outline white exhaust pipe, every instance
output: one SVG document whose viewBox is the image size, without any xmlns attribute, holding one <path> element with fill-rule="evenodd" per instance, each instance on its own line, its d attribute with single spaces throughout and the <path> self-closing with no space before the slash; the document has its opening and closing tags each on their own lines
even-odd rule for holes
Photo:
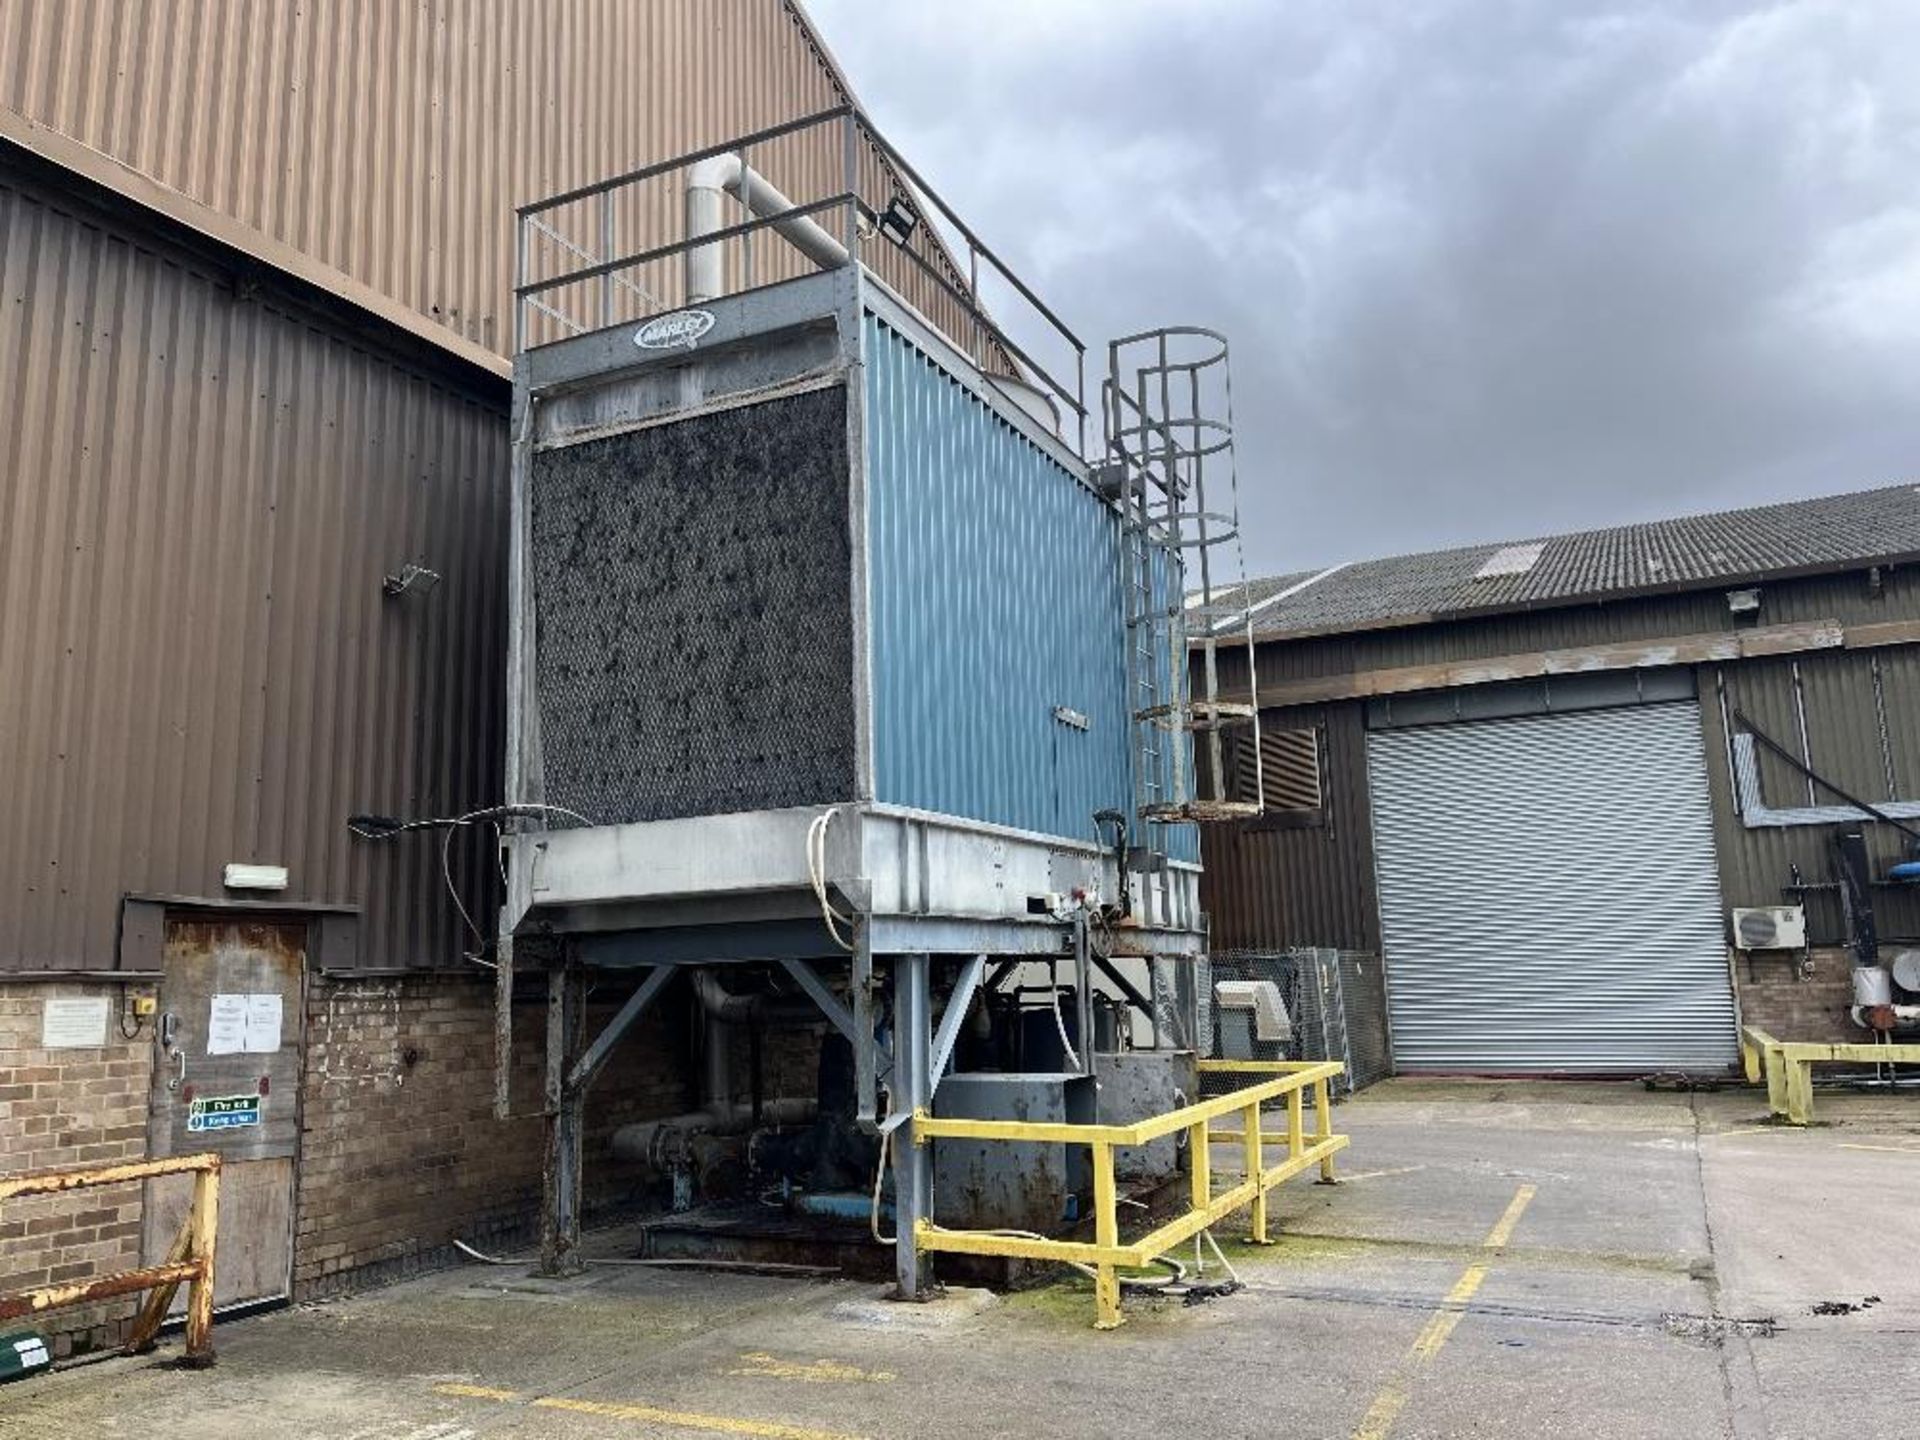
<svg viewBox="0 0 1920 1440">
<path fill-rule="evenodd" d="M 794 208 L 792 201 L 734 154 L 709 157 L 690 168 L 686 197 L 686 233 L 690 241 L 725 229 L 723 193 L 732 195 L 756 218 L 773 219 Z M 848 250 L 808 216 L 775 221 L 773 228 L 822 269 L 834 269 L 848 264 Z M 724 293 L 724 246 L 717 244 L 688 249 L 685 260 L 685 303 L 690 305 L 710 300 Z"/>
</svg>

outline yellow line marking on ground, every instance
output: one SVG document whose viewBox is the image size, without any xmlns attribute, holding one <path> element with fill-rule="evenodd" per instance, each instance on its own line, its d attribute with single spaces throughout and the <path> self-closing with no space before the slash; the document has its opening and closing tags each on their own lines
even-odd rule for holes
<svg viewBox="0 0 1920 1440">
<path fill-rule="evenodd" d="M 628 1402 L 607 1402 L 548 1396 L 528 1399 L 529 1407 L 564 1411 L 714 1433 L 752 1437 L 756 1440 L 859 1440 L 848 1434 L 745 1418 L 676 1411 Z M 437 1394 L 511 1402 L 526 1399 L 522 1392 L 446 1382 L 432 1387 Z"/>
<path fill-rule="evenodd" d="M 1384 1440 L 1409 1400 L 1411 1383 L 1419 1372 L 1440 1351 L 1466 1313 L 1465 1309 L 1486 1279 L 1492 1261 L 1480 1261 L 1468 1266 L 1416 1338 L 1407 1356 L 1377 1396 L 1354 1433 L 1353 1440 Z M 1537 1190 L 1532 1184 L 1522 1184 L 1482 1243 L 1482 1249 L 1499 1250 L 1505 1247 Z"/>
<path fill-rule="evenodd" d="M 668 1410 L 637 1404 L 545 1397 L 531 1402 L 535 1407 L 736 1435 L 762 1437 L 766 1440 L 855 1440 L 845 1434 L 770 1422 Z"/>
<path fill-rule="evenodd" d="M 1505 1248 L 1522 1215 L 1536 1194 L 1536 1186 L 1524 1183 L 1518 1190 L 1499 1220 L 1482 1243 L 1483 1248 L 1492 1249 Z"/>
<path fill-rule="evenodd" d="M 499 1401 L 510 1401 L 520 1399 L 519 1392 L 483 1386 L 455 1383 L 444 1383 L 433 1386 L 435 1393 L 452 1396 L 487 1399 Z"/>
<path fill-rule="evenodd" d="M 1837 1148 L 1860 1151 L 1920 1155 L 1920 1146 L 1900 1146 L 1845 1142 L 1838 1142 Z"/>
<path fill-rule="evenodd" d="M 1350 1182 L 1374 1178 L 1381 1178 L 1421 1171 L 1427 1168 L 1424 1164 L 1376 1170 L 1368 1172 L 1346 1173 L 1341 1175 L 1341 1181 Z"/>
<path fill-rule="evenodd" d="M 724 1372 L 731 1376 L 748 1376 L 800 1381 L 810 1383 L 843 1382 L 885 1383 L 896 1379 L 895 1372 L 883 1370 L 867 1371 L 856 1366 L 824 1358 L 809 1362 L 785 1360 L 767 1352 L 745 1352 L 740 1357 L 744 1365 Z"/>
</svg>

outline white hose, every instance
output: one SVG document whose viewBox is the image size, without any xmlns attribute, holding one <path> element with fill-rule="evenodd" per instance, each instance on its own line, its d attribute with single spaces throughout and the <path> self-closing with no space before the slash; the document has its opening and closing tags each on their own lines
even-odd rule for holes
<svg viewBox="0 0 1920 1440">
<path fill-rule="evenodd" d="M 806 859 L 810 883 L 829 934 L 839 948 L 852 953 L 855 947 L 842 933 L 840 925 L 853 926 L 853 917 L 835 908 L 828 897 L 826 885 L 826 835 L 836 812 L 827 808 L 810 822 L 806 838 Z"/>
<path fill-rule="evenodd" d="M 1050 968 L 1050 996 L 1052 1013 L 1060 1041 L 1070 1070 L 1079 1071 L 1083 1068 L 1078 1055 L 1068 1038 L 1059 1001 L 1059 986 L 1057 980 L 1057 959 Z"/>
<path fill-rule="evenodd" d="M 693 1258 L 641 1258 L 605 1257 L 584 1259 L 581 1263 L 591 1266 L 613 1266 L 643 1268 L 736 1270 L 815 1278 L 840 1274 L 838 1267 L 786 1263 Z M 479 1263 L 494 1266 L 516 1266 L 533 1262 L 538 1256 L 500 1257 L 487 1254 L 455 1238 L 452 1242 L 455 1249 Z"/>
<path fill-rule="evenodd" d="M 877 1243 L 884 1246 L 894 1246 L 897 1242 L 897 1236 L 889 1236 L 881 1234 L 880 1221 L 881 1197 L 884 1177 L 890 1163 L 891 1155 L 892 1133 L 888 1131 L 882 1138 L 882 1144 L 877 1162 L 872 1192 L 870 1214 L 870 1233 Z"/>
</svg>

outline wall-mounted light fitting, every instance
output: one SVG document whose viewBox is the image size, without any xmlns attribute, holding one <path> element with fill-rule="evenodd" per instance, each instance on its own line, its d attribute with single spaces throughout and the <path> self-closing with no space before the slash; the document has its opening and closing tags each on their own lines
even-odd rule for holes
<svg viewBox="0 0 1920 1440">
<path fill-rule="evenodd" d="M 1761 609 L 1761 591 L 1757 588 L 1747 588 L 1727 592 L 1727 602 L 1730 613 L 1737 615 L 1755 614 Z"/>
<path fill-rule="evenodd" d="M 232 862 L 224 867 L 223 885 L 229 889 L 268 891 L 281 891 L 287 888 L 289 881 L 289 871 L 285 866 Z"/>
</svg>

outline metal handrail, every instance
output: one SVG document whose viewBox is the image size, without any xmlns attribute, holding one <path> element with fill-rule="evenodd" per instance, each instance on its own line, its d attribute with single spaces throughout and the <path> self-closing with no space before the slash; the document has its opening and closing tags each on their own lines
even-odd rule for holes
<svg viewBox="0 0 1920 1440">
<path fill-rule="evenodd" d="M 703 160 L 725 155 L 844 117 L 858 118 L 858 111 L 850 104 L 842 104 L 744 136 L 610 177 L 517 207 L 515 214 L 523 218 L 696 164 Z"/>
<path fill-rule="evenodd" d="M 123 1350 L 131 1355 L 149 1348 L 181 1283 L 189 1284 L 184 1363 L 194 1368 L 213 1364 L 214 1354 L 211 1337 L 221 1158 L 215 1153 L 206 1153 L 100 1167 L 57 1169 L 0 1178 L 0 1202 L 25 1197 L 51 1195 L 190 1172 L 195 1178 L 191 1206 L 164 1262 L 63 1285 L 45 1286 L 0 1296 L 0 1321 L 132 1293 L 150 1292 L 131 1329 Z"/>
<path fill-rule="evenodd" d="M 854 105 L 843 104 L 516 206 L 515 347 L 525 344 L 529 308 L 581 333 L 596 327 L 592 322 L 577 322 L 537 297 L 597 280 L 613 284 L 621 272 L 739 238 L 747 267 L 745 289 L 755 289 L 751 257 L 752 236 L 760 230 L 839 208 L 847 211 L 847 250 L 852 263 L 860 263 L 860 220 L 872 220 L 876 211 L 862 196 L 857 143 L 864 138 L 872 153 L 892 168 L 916 210 L 936 216 L 967 245 L 966 276 L 931 222 L 925 229 L 939 255 L 932 260 L 906 241 L 897 246 L 908 262 L 956 306 L 973 331 L 971 343 L 957 335 L 949 337 L 984 370 L 996 354 L 1018 373 L 1023 370 L 1070 409 L 1078 421 L 1080 450 L 1085 453 L 1089 414 L 1085 378 L 1086 345 L 1049 305 L 999 257 Z M 610 209 L 612 193 L 720 156 L 738 155 L 806 130 L 837 123 L 843 127 L 841 190 L 832 196 L 795 205 L 777 216 L 758 217 L 709 233 L 613 258 Z M 983 260 L 1072 351 L 1075 374 L 1071 382 L 1055 375 L 985 312 L 979 302 L 979 271 Z M 538 218 L 565 206 L 600 199 L 603 260 L 533 280 L 526 274 L 536 239 L 529 232 L 530 224 L 574 255 L 588 257 L 592 252 Z M 603 289 L 598 326 L 612 324 L 611 301 Z"/>
<path fill-rule="evenodd" d="M 774 216 L 758 217 L 717 230 L 691 241 L 680 241 L 600 262 L 538 281 L 524 283 L 516 288 L 516 296 L 527 298 L 555 289 L 586 282 L 627 269 L 728 240 L 761 229 L 770 227 L 851 203 L 860 204 L 856 194 L 841 192 L 822 199 L 795 206 Z"/>
<path fill-rule="evenodd" d="M 1089 1145 L 1093 1154 L 1095 1239 L 1091 1242 L 1063 1240 L 1004 1231 L 950 1229 L 923 1217 L 913 1231 L 921 1250 L 1066 1262 L 1092 1266 L 1095 1272 L 1096 1328 L 1111 1329 L 1121 1324 L 1118 1267 L 1140 1267 L 1243 1207 L 1250 1207 L 1252 1243 L 1269 1244 L 1267 1198 L 1269 1190 L 1317 1163 L 1323 1182 L 1333 1182 L 1333 1156 L 1350 1144 L 1349 1137 L 1332 1133 L 1330 1081 L 1346 1071 L 1342 1062 L 1271 1062 L 1201 1061 L 1202 1072 L 1269 1074 L 1272 1078 L 1129 1125 L 1085 1124 L 942 1118 L 917 1110 L 912 1117 L 912 1143 L 919 1146 L 940 1138 Z M 1192 1172 L 1188 1210 L 1131 1243 L 1120 1243 L 1114 1149 L 1136 1146 L 1185 1130 Z M 1210 1146 L 1214 1139 L 1237 1139 L 1242 1146 L 1242 1180 L 1217 1194 L 1213 1190 Z M 1280 1133 L 1262 1129 L 1261 1103 L 1285 1097 L 1288 1127 Z M 1310 1141 L 1304 1126 L 1304 1095 L 1310 1088 L 1314 1096 L 1316 1125 Z M 1241 1129 L 1217 1137 L 1210 1131 L 1213 1120 L 1238 1115 Z M 1284 1142 L 1288 1157 L 1272 1167 L 1265 1165 L 1265 1145 Z"/>
<path fill-rule="evenodd" d="M 1064 322 L 987 246 L 974 233 L 943 198 L 922 178 L 917 170 L 888 142 L 868 125 L 862 124 L 869 139 L 896 165 L 907 180 L 936 206 L 968 243 L 972 251 L 984 258 L 1045 318 L 1077 349 L 1084 352 L 1085 345 Z"/>
</svg>

